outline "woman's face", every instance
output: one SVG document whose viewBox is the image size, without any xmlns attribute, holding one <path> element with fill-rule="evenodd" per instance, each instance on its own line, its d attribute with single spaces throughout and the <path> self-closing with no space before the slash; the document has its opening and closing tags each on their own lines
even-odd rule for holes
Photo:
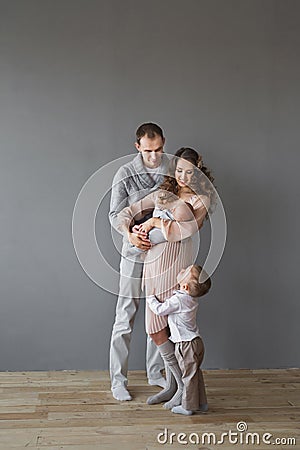
<svg viewBox="0 0 300 450">
<path fill-rule="evenodd" d="M 177 162 L 176 168 L 175 171 L 175 178 L 179 186 L 183 188 L 186 187 L 190 187 L 194 173 L 194 165 L 185 159 L 179 158 Z"/>
</svg>

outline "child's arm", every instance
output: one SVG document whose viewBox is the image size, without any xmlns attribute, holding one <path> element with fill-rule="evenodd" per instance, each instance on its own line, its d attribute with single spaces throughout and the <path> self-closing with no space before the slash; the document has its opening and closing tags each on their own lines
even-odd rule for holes
<svg viewBox="0 0 300 450">
<path fill-rule="evenodd" d="M 158 301 L 154 294 L 146 298 L 146 300 L 150 309 L 157 315 L 161 316 L 170 315 L 168 314 L 179 312 L 181 308 L 180 306 L 180 302 L 175 293 L 173 296 L 167 299 L 162 303 Z"/>
</svg>

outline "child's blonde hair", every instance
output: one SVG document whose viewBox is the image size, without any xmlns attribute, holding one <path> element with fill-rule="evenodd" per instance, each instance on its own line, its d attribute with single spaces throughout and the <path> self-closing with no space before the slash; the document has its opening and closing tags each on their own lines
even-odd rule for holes
<svg viewBox="0 0 300 450">
<path fill-rule="evenodd" d="M 198 270 L 198 279 L 191 280 L 187 283 L 189 288 L 189 294 L 193 297 L 200 297 L 206 294 L 209 290 L 211 286 L 211 280 L 207 273 L 203 270 L 201 266 L 197 265 L 192 266 Z M 200 278 L 206 275 L 207 279 L 206 278 L 205 282 L 201 282 Z"/>
</svg>

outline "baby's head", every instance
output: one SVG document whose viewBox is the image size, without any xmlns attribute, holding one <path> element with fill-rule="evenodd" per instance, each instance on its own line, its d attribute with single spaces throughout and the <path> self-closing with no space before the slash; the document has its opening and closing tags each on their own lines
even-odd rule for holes
<svg viewBox="0 0 300 450">
<path fill-rule="evenodd" d="M 182 269 L 177 276 L 177 282 L 179 283 L 180 289 L 186 291 L 193 297 L 200 297 L 206 294 L 209 290 L 211 286 L 211 279 L 208 277 L 204 283 L 200 279 L 208 276 L 201 266 L 197 265 L 189 265 L 186 269 Z"/>
</svg>

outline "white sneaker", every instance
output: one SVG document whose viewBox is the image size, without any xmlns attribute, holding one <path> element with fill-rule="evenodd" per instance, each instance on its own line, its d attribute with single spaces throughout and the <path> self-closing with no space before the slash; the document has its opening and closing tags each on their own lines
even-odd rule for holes
<svg viewBox="0 0 300 450">
<path fill-rule="evenodd" d="M 157 386 L 164 388 L 166 387 L 166 381 L 164 377 L 160 377 L 158 378 L 153 379 L 149 378 L 148 380 L 148 384 L 150 385 Z"/>
<path fill-rule="evenodd" d="M 119 386 L 113 389 L 112 390 L 112 394 L 115 399 L 119 401 L 128 401 L 132 400 L 132 398 L 125 386 Z"/>
</svg>

